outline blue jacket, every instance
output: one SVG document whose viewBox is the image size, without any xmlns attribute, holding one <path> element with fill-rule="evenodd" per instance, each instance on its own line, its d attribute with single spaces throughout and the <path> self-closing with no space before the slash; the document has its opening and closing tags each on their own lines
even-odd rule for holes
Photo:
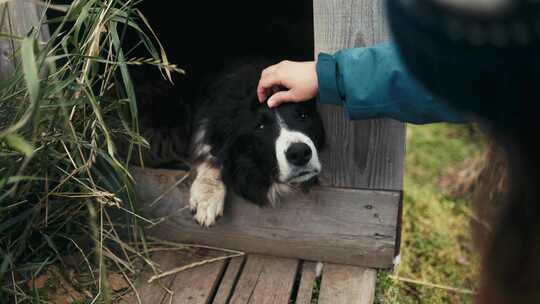
<svg viewBox="0 0 540 304">
<path fill-rule="evenodd" d="M 458 112 L 439 99 L 430 94 L 421 84 L 411 77 L 399 57 L 398 52 L 392 43 L 388 42 L 368 47 L 346 49 L 339 51 L 333 55 L 323 53 L 319 54 L 317 62 L 317 71 L 319 86 L 319 101 L 324 104 L 342 105 L 346 110 L 350 119 L 356 120 L 362 119 L 389 117 L 400 121 L 419 124 L 438 122 L 467 122 L 467 116 Z"/>
</svg>

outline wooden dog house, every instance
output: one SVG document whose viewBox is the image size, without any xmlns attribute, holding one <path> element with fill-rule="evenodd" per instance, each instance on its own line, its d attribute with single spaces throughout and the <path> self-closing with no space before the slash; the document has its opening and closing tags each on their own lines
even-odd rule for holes
<svg viewBox="0 0 540 304">
<path fill-rule="evenodd" d="M 340 107 L 321 106 L 329 147 L 322 156 L 323 172 L 320 180 L 321 186 L 308 194 L 291 199 L 274 208 L 260 208 L 237 198 L 226 204 L 225 214 L 213 228 L 205 229 L 196 225 L 187 207 L 187 188 L 174 186 L 184 177 L 185 173 L 165 170 L 135 170 L 135 175 L 141 187 L 141 200 L 146 203 L 155 202 L 152 213 L 167 220 L 152 229 L 153 235 L 173 241 L 202 244 L 247 252 L 247 256 L 216 264 L 212 270 L 206 269 L 213 274 L 204 287 L 205 292 L 199 303 L 285 303 L 289 300 L 299 303 L 311 303 L 315 269 L 314 261 L 325 261 L 318 303 L 372 303 L 373 299 L 376 273 L 372 268 L 391 268 L 399 252 L 401 225 L 402 184 L 405 148 L 405 124 L 396 121 L 385 119 L 350 122 Z M 383 2 L 373 0 L 345 1 L 313 0 L 314 14 L 315 53 L 323 52 L 332 53 L 343 48 L 369 45 L 389 39 L 385 22 Z M 179 274 L 171 283 L 171 287 L 184 280 L 191 282 L 190 275 Z M 182 288 L 184 296 L 191 293 Z"/>
<path fill-rule="evenodd" d="M 399 223 L 404 151 L 405 129 L 403 124 L 392 120 L 376 120 L 349 122 L 341 107 L 321 106 L 321 111 L 327 133 L 328 149 L 322 154 L 323 173 L 320 179 L 321 186 L 305 195 L 300 195 L 280 204 L 275 208 L 261 208 L 245 202 L 238 198 L 226 204 L 224 216 L 211 229 L 202 229 L 193 220 L 189 210 L 184 208 L 188 200 L 186 189 L 172 186 L 184 177 L 185 171 L 134 169 L 140 189 L 141 202 L 152 203 L 151 214 L 169 219 L 154 228 L 152 233 L 171 240 L 197 243 L 249 252 L 374 267 L 391 267 L 399 245 Z M 314 9 L 316 53 L 324 51 L 330 53 L 342 48 L 370 44 L 387 39 L 381 3 L 368 1 L 342 2 L 314 1 Z"/>
</svg>

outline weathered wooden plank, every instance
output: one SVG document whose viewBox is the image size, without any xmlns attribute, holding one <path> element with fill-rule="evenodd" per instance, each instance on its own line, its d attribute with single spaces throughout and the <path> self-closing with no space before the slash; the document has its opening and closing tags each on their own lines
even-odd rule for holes
<svg viewBox="0 0 540 304">
<path fill-rule="evenodd" d="M 172 293 L 172 299 L 171 304 L 182 304 L 186 303 L 195 304 L 205 304 L 209 302 L 218 285 L 220 276 L 225 266 L 225 261 L 218 261 L 180 272 L 177 274 L 171 286 Z"/>
<path fill-rule="evenodd" d="M 35 1 L 29 0 L 12 0 L 0 5 L 0 33 L 7 34 L 16 37 L 24 37 L 31 29 L 39 24 L 42 9 L 36 7 Z M 0 37 L 0 79 L 5 79 L 13 70 L 15 57 L 13 56 L 19 47 L 17 40 L 13 40 L 6 37 Z M 43 27 L 40 31 L 42 41 L 45 41 L 49 36 L 47 27 Z"/>
<path fill-rule="evenodd" d="M 320 304 L 372 304 L 374 299 L 375 286 L 376 280 L 376 270 L 372 269 L 351 266 L 331 264 L 325 264 L 320 288 L 319 301 Z"/>
<path fill-rule="evenodd" d="M 239 277 L 241 272 L 245 257 L 237 257 L 231 259 L 228 265 L 215 297 L 212 303 L 215 304 L 227 304 L 237 283 Z"/>
<path fill-rule="evenodd" d="M 405 139 L 405 125 L 394 120 L 384 119 L 349 122 L 341 107 L 325 106 L 321 105 L 320 109 L 327 132 L 328 148 L 321 156 L 324 169 L 321 178 L 321 184 L 328 186 L 401 190 L 402 185 Z M 332 53 L 343 48 L 368 45 L 387 39 L 388 35 L 382 8 L 384 1 L 366 0 L 314 0 L 314 26 L 316 55 L 320 52 Z"/>
<path fill-rule="evenodd" d="M 139 286 L 137 289 L 141 303 L 149 303 L 153 304 L 166 303 L 207 303 L 213 294 L 218 283 L 225 265 L 227 261 L 224 260 L 210 263 L 167 276 L 148 284 L 148 281 L 154 274 L 151 269 L 144 271 L 139 278 Z M 187 251 L 170 251 L 158 252 L 152 255 L 152 261 L 156 263 L 159 270 L 163 272 L 179 267 L 211 258 L 222 255 L 222 252 L 218 252 L 203 250 L 202 252 L 198 251 L 191 252 Z M 120 302 L 125 304 L 138 303 L 138 299 L 135 293 L 131 293 Z"/>
<path fill-rule="evenodd" d="M 148 233 L 173 241 L 205 244 L 222 248 L 232 248 L 251 253 L 258 253 L 278 256 L 374 267 L 391 267 L 396 243 L 396 227 L 400 192 L 328 188 L 316 188 L 307 194 L 297 196 L 280 204 L 274 208 L 262 208 L 238 198 L 234 197 L 226 203 L 224 215 L 215 226 L 205 230 L 194 222 L 191 214 L 186 207 L 188 194 L 185 190 L 172 187 L 181 174 L 176 171 L 162 170 L 143 170 L 132 167 L 132 172 L 138 184 L 140 202 L 148 217 L 169 217 L 166 221 L 149 230 Z M 167 190 L 169 190 L 153 208 L 144 208 Z"/>
<path fill-rule="evenodd" d="M 303 262 L 300 282 L 296 298 L 296 304 L 311 304 L 311 300 L 313 293 L 313 288 L 315 283 L 316 277 L 316 271 L 317 263 L 305 261 Z"/>
<path fill-rule="evenodd" d="M 0 38 L 0 80 L 8 78 L 6 77 L 13 72 L 13 63 L 11 60 L 11 56 L 13 52 L 12 49 L 13 49 L 9 40 L 4 38 Z M 0 30 L 0 32 L 4 32 L 2 31 Z"/>
<path fill-rule="evenodd" d="M 294 259 L 286 259 L 253 255 L 249 255 L 233 295 L 231 299 L 231 303 L 240 304 L 269 304 L 273 303 L 277 304 L 288 303 L 292 289 L 297 268 L 299 261 Z"/>
<path fill-rule="evenodd" d="M 156 304 L 161 303 L 167 295 L 166 289 L 169 289 L 175 277 L 171 276 L 163 278 L 150 284 L 146 282 L 154 275 L 153 270 L 149 269 L 142 273 L 138 279 L 139 283 L 137 290 L 139 297 L 133 292 L 126 296 L 120 303 L 125 304 L 138 303 L 140 299 L 140 303 L 152 303 Z M 185 255 L 169 251 L 165 252 L 159 252 L 152 255 L 152 259 L 157 265 L 158 269 L 165 271 L 173 268 L 181 264 L 186 257 Z"/>
</svg>

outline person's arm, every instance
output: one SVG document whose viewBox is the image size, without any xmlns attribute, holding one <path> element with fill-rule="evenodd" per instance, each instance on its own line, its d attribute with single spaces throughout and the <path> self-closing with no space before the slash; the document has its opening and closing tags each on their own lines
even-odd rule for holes
<svg viewBox="0 0 540 304">
<path fill-rule="evenodd" d="M 316 67 L 318 82 L 318 98 L 321 103 L 328 104 L 342 105 L 352 120 L 376 118 L 392 118 L 405 122 L 420 124 L 438 122 L 467 122 L 468 118 L 454 110 L 441 100 L 435 98 L 414 79 L 408 73 L 392 43 L 383 43 L 368 47 L 345 49 L 331 55 L 323 53 L 319 54 Z"/>
</svg>

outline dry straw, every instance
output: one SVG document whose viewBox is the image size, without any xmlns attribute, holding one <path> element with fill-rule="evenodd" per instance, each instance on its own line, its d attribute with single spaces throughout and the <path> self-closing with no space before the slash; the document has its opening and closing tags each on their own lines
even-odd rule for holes
<svg viewBox="0 0 540 304">
<path fill-rule="evenodd" d="M 152 265 L 143 231 L 145 225 L 152 222 L 138 215 L 132 182 L 125 161 L 117 157 L 114 139 L 118 136 L 126 136 L 131 143 L 129 157 L 137 157 L 139 146 L 146 144 L 140 135 L 135 90 L 129 74 L 129 67 L 142 64 L 157 66 L 169 79 L 171 73 L 183 71 L 168 61 L 164 50 L 143 16 L 136 8 L 137 0 L 75 0 L 69 5 L 36 1 L 42 12 L 34 27 L 23 33 L 12 32 L 13 24 L 26 20 L 16 20 L 14 16 L 23 14 L 20 0 L 0 0 L 0 43 L 9 43 L 13 65 L 13 70 L 0 81 L 0 279 L 0 298 L 21 302 L 27 300 L 40 302 L 39 291 L 26 289 L 25 282 L 41 273 L 51 264 L 63 262 L 63 255 L 79 253 L 84 257 L 82 270 L 89 276 L 85 289 L 95 303 L 110 303 L 113 298 L 107 280 L 107 273 L 113 270 L 128 278 L 136 276 L 136 260 Z M 147 58 L 131 57 L 131 51 L 124 44 L 125 33 L 134 33 L 138 40 L 136 45 L 146 48 Z"/>
</svg>

